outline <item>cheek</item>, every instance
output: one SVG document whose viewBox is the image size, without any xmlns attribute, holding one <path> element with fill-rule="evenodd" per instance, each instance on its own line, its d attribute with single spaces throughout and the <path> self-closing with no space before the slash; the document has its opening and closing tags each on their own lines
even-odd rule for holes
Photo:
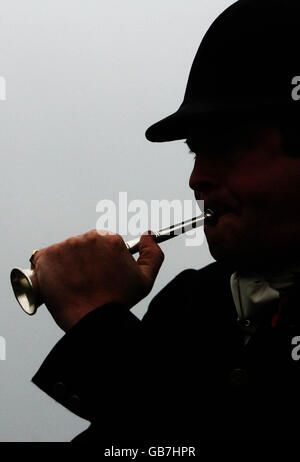
<svg viewBox="0 0 300 462">
<path fill-rule="evenodd" d="M 264 175 L 261 175 L 257 172 L 249 171 L 249 172 L 236 175 L 230 185 L 229 185 L 231 192 L 236 199 L 240 206 L 240 210 L 243 215 L 249 215 L 250 213 L 257 212 L 261 209 L 265 209 L 267 205 L 270 206 L 271 197 L 269 193 L 271 184 L 266 179 Z"/>
<path fill-rule="evenodd" d="M 242 206 L 253 206 L 259 209 L 264 208 L 266 213 L 269 208 L 274 209 L 288 206 L 298 204 L 300 197 L 300 168 L 297 162 L 296 166 L 289 158 L 288 161 L 279 163 L 275 162 L 262 165 L 251 165 L 245 166 L 234 171 L 231 177 L 232 180 L 230 185 L 232 193 L 236 196 Z"/>
<path fill-rule="evenodd" d="M 240 212 L 237 218 L 235 228 L 242 242 L 246 238 L 245 245 L 251 247 L 251 242 L 263 248 L 284 245 L 288 242 L 294 242 L 295 238 L 300 230 L 300 214 L 298 205 L 300 198 L 298 174 L 292 169 L 287 169 L 277 168 L 273 165 L 269 170 L 250 171 L 246 174 L 240 175 L 239 180 L 235 182 L 232 186 L 237 195 L 240 205 Z"/>
</svg>

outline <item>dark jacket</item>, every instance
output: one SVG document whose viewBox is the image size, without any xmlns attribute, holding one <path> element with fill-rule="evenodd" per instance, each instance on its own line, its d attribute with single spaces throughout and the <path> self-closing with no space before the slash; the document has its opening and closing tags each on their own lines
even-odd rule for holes
<svg viewBox="0 0 300 462">
<path fill-rule="evenodd" d="M 40 388 L 68 409 L 91 422 L 90 428 L 76 438 L 77 442 L 155 441 L 182 442 L 210 439 L 238 440 L 243 439 L 297 439 L 300 413 L 300 362 L 292 359 L 292 339 L 300 334 L 299 285 L 294 286 L 275 327 L 272 321 L 277 312 L 276 302 L 265 321 L 245 347 L 232 297 L 229 282 L 232 271 L 215 262 L 202 270 L 186 270 L 169 283 L 152 301 L 142 321 L 138 320 L 125 306 L 113 303 L 98 308 L 86 316 L 65 335 L 52 350 L 32 380 Z"/>
</svg>

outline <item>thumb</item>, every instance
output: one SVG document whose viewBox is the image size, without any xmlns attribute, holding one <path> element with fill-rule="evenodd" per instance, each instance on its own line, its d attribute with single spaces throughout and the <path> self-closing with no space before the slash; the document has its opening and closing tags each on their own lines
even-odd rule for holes
<svg viewBox="0 0 300 462">
<path fill-rule="evenodd" d="M 138 246 L 140 255 L 137 262 L 142 272 L 147 279 L 153 284 L 155 279 L 164 260 L 164 253 L 155 241 L 154 236 L 151 232 L 152 231 L 148 231 L 141 236 Z"/>
</svg>

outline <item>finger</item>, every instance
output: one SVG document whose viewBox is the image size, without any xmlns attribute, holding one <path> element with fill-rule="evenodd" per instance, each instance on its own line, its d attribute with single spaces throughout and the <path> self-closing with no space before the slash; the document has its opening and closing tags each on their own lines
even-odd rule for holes
<svg viewBox="0 0 300 462">
<path fill-rule="evenodd" d="M 38 249 L 37 249 L 33 251 L 29 260 L 31 264 L 31 269 L 34 269 L 35 267 L 37 256 L 37 255 L 39 251 Z"/>
<path fill-rule="evenodd" d="M 164 260 L 164 254 L 161 249 L 155 241 L 153 234 L 148 234 L 152 231 L 147 231 L 149 232 L 143 234 L 138 245 L 139 249 L 140 256 L 137 260 L 137 263 L 145 276 L 149 279 L 154 281 L 162 264 Z"/>
</svg>

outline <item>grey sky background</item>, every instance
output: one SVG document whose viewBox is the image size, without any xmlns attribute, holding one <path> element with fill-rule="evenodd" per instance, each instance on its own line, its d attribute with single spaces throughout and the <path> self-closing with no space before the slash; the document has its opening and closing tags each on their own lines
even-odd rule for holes
<svg viewBox="0 0 300 462">
<path fill-rule="evenodd" d="M 43 305 L 34 317 L 26 316 L 18 306 L 11 291 L 9 276 L 12 267 L 26 268 L 31 251 L 95 228 L 97 219 L 96 204 L 102 199 L 110 199 L 118 203 L 118 192 L 127 191 L 128 200 L 143 199 L 149 204 L 152 199 L 194 199 L 193 193 L 187 185 L 194 160 L 183 141 L 159 144 L 149 143 L 143 135 L 147 127 L 161 118 L 175 111 L 181 104 L 191 64 L 202 37 L 213 20 L 234 1 L 223 0 L 1 0 L 0 33 L 0 75 L 6 79 L 7 100 L 0 102 L 1 132 L 1 202 L 0 336 L 6 339 L 6 360 L 0 362 L 0 442 L 33 441 L 68 441 L 89 426 L 89 422 L 75 416 L 32 384 L 31 379 L 48 353 L 64 333 L 54 322 Z M 206 243 L 199 247 L 187 247 L 183 235 L 161 246 L 165 252 L 165 261 L 151 294 L 133 309 L 140 318 L 155 294 L 181 271 L 187 268 L 200 268 L 212 261 Z M 196 296 L 201 307 L 201 293 Z"/>
</svg>

